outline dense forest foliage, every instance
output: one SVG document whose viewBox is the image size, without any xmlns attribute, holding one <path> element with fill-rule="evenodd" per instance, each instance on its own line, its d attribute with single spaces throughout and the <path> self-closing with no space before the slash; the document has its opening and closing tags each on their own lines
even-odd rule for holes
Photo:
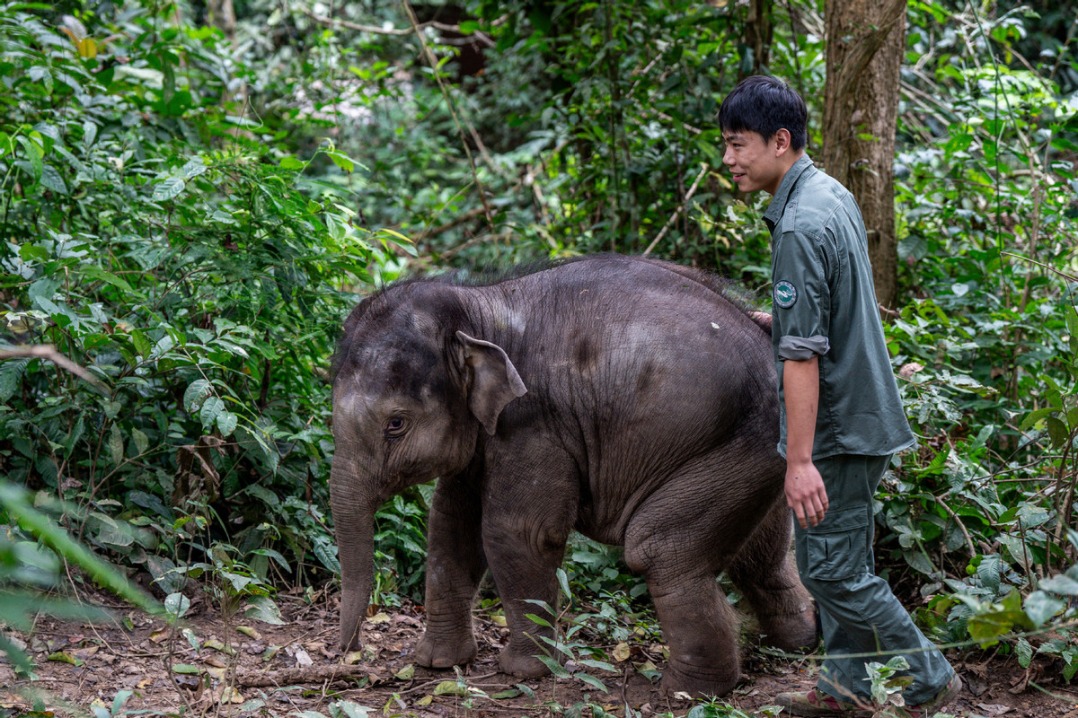
<svg viewBox="0 0 1078 718">
<path fill-rule="evenodd" d="M 87 0 L 0 3 L 0 621 L 24 629 L 68 561 L 124 590 L 97 557 L 106 559 L 180 615 L 187 594 L 200 590 L 274 621 L 274 592 L 333 581 L 338 570 L 326 484 L 333 452 L 327 367 L 344 317 L 360 296 L 399 276 L 456 268 L 468 271 L 593 252 L 647 253 L 733 276 L 766 309 L 770 238 L 760 216 L 767 199 L 740 196 L 723 171 L 715 113 L 722 98 L 744 74 L 766 71 L 786 79 L 810 101 L 810 155 L 819 155 L 825 49 L 823 3 L 534 0 L 398 3 L 180 2 Z M 970 648 L 993 646 L 1026 666 L 1035 653 L 1055 657 L 1068 681 L 1078 672 L 1078 236 L 1078 10 L 1073 3 L 973 3 L 909 2 L 894 168 L 900 291 L 885 328 L 919 449 L 898 459 L 879 496 L 878 561 L 936 642 Z M 378 516 L 375 601 L 384 606 L 422 598 L 426 486 L 384 505 Z M 615 551 L 579 539 L 564 567 L 574 596 L 611 620 L 648 621 L 643 585 L 623 568 Z M 766 7 L 767 41 L 759 41 L 760 7 Z"/>
</svg>

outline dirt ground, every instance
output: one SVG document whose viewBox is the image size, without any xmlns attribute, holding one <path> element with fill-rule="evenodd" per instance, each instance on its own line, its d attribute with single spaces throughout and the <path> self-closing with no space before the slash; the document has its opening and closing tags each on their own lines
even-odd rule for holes
<svg viewBox="0 0 1078 718">
<path fill-rule="evenodd" d="M 179 631 L 140 613 L 115 607 L 117 622 L 89 626 L 41 620 L 29 636 L 5 635 L 24 644 L 36 663 L 35 679 L 17 678 L 10 665 L 0 660 L 0 718 L 93 714 L 98 718 L 125 715 L 246 716 L 323 716 L 484 717 L 603 715 L 595 706 L 619 717 L 686 716 L 699 702 L 663 697 L 654 681 L 664 664 L 661 644 L 604 646 L 607 655 L 617 655 L 618 675 L 587 669 L 607 685 L 608 693 L 586 685 L 578 676 L 523 681 L 497 672 L 496 655 L 508 632 L 487 616 L 476 614 L 480 653 L 476 662 L 458 673 L 415 667 L 412 652 L 424 624 L 421 609 L 413 606 L 377 613 L 364 627 L 365 652 L 358 664 L 346 665 L 336 647 L 336 597 L 278 596 L 285 624 L 267 625 L 237 615 L 227 619 L 199 601 Z M 1059 664 L 1036 663 L 1026 672 L 1014 661 L 983 652 L 950 655 L 965 682 L 964 691 L 947 713 L 960 717 L 1078 718 L 1078 685 L 1063 683 Z M 743 647 L 743 682 L 724 701 L 747 715 L 776 715 L 765 710 L 778 692 L 812 687 L 814 671 L 810 660 L 774 657 L 747 646 Z M 693 716 L 739 716 L 735 711 L 697 711 Z"/>
</svg>

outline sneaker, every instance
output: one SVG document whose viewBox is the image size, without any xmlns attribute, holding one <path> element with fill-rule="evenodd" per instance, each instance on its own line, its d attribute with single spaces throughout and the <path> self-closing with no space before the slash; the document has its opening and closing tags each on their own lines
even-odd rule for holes
<svg viewBox="0 0 1078 718">
<path fill-rule="evenodd" d="M 791 715 L 798 716 L 836 718 L 872 718 L 874 711 L 865 709 L 854 703 L 842 701 L 826 693 L 813 689 L 806 692 L 779 693 L 775 698 L 775 702 Z"/>
<path fill-rule="evenodd" d="M 942 689 L 930 700 L 922 704 L 905 707 L 905 714 L 912 718 L 930 718 L 957 697 L 963 686 L 963 682 L 956 672 L 946 686 Z"/>
</svg>

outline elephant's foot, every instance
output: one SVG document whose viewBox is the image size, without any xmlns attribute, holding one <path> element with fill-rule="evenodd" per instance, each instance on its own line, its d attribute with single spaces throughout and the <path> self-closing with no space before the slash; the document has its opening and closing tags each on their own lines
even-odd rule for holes
<svg viewBox="0 0 1078 718">
<path fill-rule="evenodd" d="M 764 616 L 759 617 L 762 633 L 761 642 L 765 645 L 772 646 L 784 651 L 797 651 L 814 648 L 817 644 L 819 639 L 817 629 L 816 612 L 812 603 L 808 603 L 801 611 L 795 613 Z"/>
<path fill-rule="evenodd" d="M 677 693 L 685 693 L 695 697 L 714 697 L 726 695 L 736 686 L 741 676 L 737 659 L 720 661 L 705 668 L 677 663 L 672 658 L 661 679 L 660 688 L 665 695 L 671 696 Z"/>
<path fill-rule="evenodd" d="M 549 674 L 549 668 L 535 656 L 541 651 L 533 645 L 534 652 L 530 654 L 518 651 L 514 651 L 512 646 L 505 648 L 499 656 L 499 662 L 500 670 L 504 673 L 524 678 L 536 678 Z"/>
<path fill-rule="evenodd" d="M 474 638 L 470 633 L 455 639 L 447 639 L 443 637 L 433 637 L 428 629 L 416 644 L 415 657 L 417 663 L 422 666 L 434 668 L 446 668 L 470 663 L 477 655 L 477 644 Z"/>
</svg>

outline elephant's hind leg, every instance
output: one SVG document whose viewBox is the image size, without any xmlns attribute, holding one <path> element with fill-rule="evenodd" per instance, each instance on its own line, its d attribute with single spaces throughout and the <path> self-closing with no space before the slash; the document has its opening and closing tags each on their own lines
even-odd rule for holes
<svg viewBox="0 0 1078 718">
<path fill-rule="evenodd" d="M 783 650 L 791 651 L 811 648 L 818 641 L 814 605 L 809 594 L 800 581 L 790 549 L 791 515 L 783 500 L 778 500 L 772 507 L 763 521 L 728 567 L 728 576 L 740 589 L 757 616 L 764 642 Z"/>
<path fill-rule="evenodd" d="M 675 589 L 666 593 L 655 593 L 659 589 L 652 588 L 652 596 L 665 639 L 670 648 L 670 660 L 661 682 L 662 690 L 668 694 L 683 692 L 696 696 L 713 696 L 724 695 L 734 688 L 740 678 L 740 660 L 737 639 L 737 619 L 717 583 L 714 575 L 703 575 L 692 579 L 680 578 Z M 650 578 L 649 585 L 655 585 Z"/>
<path fill-rule="evenodd" d="M 714 552 L 715 548 L 706 546 L 707 541 L 701 530 L 693 531 L 691 525 L 678 524 L 678 528 L 671 528 L 669 520 L 656 523 L 654 517 L 645 520 L 639 512 L 626 533 L 625 558 L 629 568 L 645 575 L 670 654 L 669 663 L 662 680 L 662 688 L 665 693 L 683 692 L 699 696 L 722 696 L 734 688 L 740 677 L 737 619 L 718 584 L 711 562 L 700 558 L 708 551 Z"/>
</svg>

